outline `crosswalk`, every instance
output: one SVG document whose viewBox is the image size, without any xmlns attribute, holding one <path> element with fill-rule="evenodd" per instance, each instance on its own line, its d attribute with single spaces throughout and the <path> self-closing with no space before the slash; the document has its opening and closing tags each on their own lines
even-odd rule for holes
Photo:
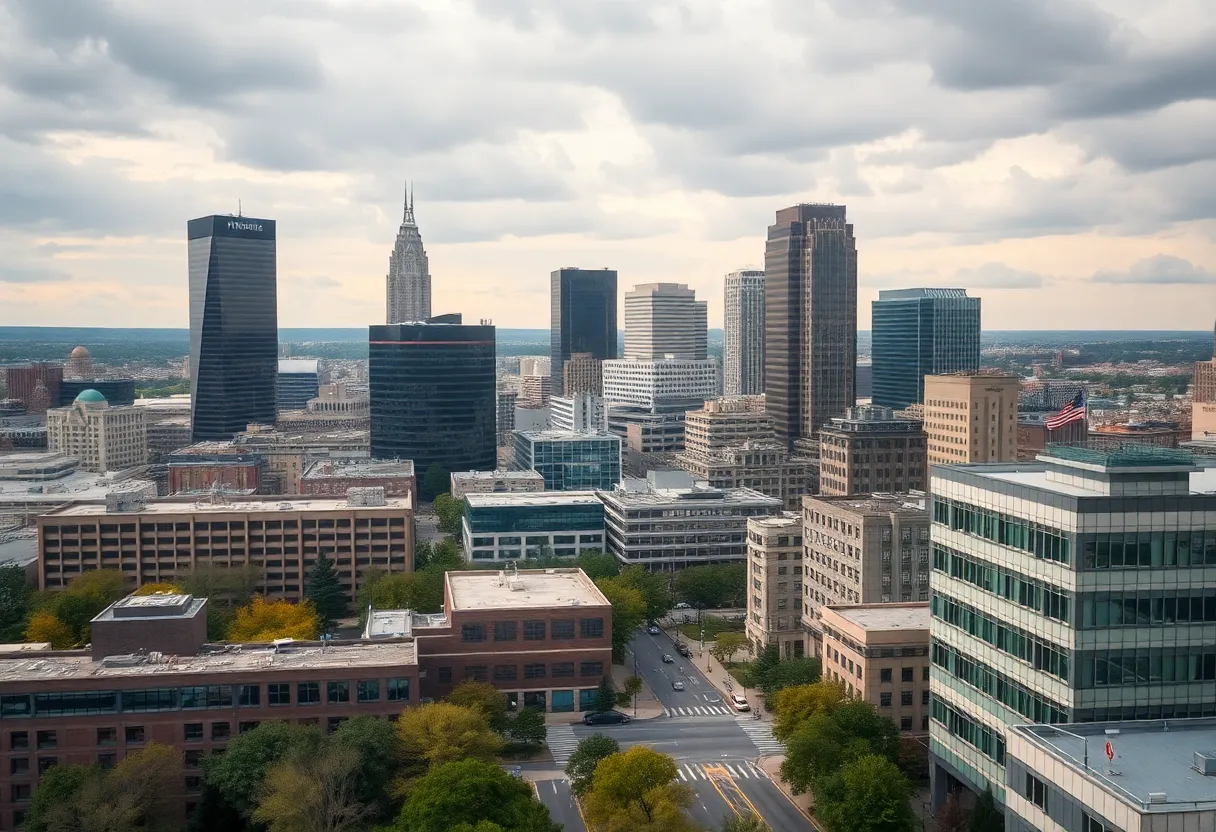
<svg viewBox="0 0 1216 832">
<path fill-rule="evenodd" d="M 679 778 L 683 782 L 703 781 L 713 779 L 706 769 L 712 769 L 719 773 L 723 769 L 736 779 L 767 779 L 768 775 L 756 765 L 748 761 L 735 761 L 731 762 L 718 762 L 703 764 L 683 764 L 678 767 Z"/>
<path fill-rule="evenodd" d="M 761 754 L 785 754 L 785 749 L 782 743 L 773 736 L 771 723 L 767 721 L 757 720 L 748 714 L 747 716 L 737 716 L 736 721 L 739 726 L 751 739 Z"/>
<path fill-rule="evenodd" d="M 548 725 L 546 729 L 546 741 L 556 765 L 563 769 L 577 747 L 578 741 L 571 725 L 556 724 L 558 725 Z"/>
<path fill-rule="evenodd" d="M 719 715 L 729 715 L 735 712 L 725 706 L 709 706 L 690 706 L 684 707 L 664 708 L 665 716 L 672 717 L 704 716 Z"/>
</svg>

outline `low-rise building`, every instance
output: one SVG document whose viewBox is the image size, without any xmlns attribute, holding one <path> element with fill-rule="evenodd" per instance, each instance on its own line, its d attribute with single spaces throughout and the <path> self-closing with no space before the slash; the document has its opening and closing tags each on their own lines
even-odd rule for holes
<svg viewBox="0 0 1216 832">
<path fill-rule="evenodd" d="M 621 481 L 621 440 L 615 435 L 550 431 L 529 431 L 515 430 L 514 465 L 516 469 L 532 469 L 543 477 L 546 490 L 565 491 L 585 491 L 611 488 Z"/>
<path fill-rule="evenodd" d="M 382 487 L 386 497 L 414 499 L 416 488 L 415 474 L 413 462 L 409 460 L 376 460 L 326 459 L 311 463 L 301 478 L 301 493 L 306 495 L 343 496 L 352 488 Z"/>
<path fill-rule="evenodd" d="M 819 613 L 823 636 L 820 655 L 823 678 L 844 684 L 853 696 L 873 704 L 880 714 L 898 725 L 901 733 L 923 735 L 929 732 L 930 662 L 930 609 L 926 602 L 824 606 Z"/>
<path fill-rule="evenodd" d="M 478 471 L 456 472 L 451 475 L 451 496 L 459 501 L 469 494 L 480 493 L 520 493 L 545 491 L 545 479 L 535 470 L 513 470 L 497 469 L 492 471 Z"/>
<path fill-rule="evenodd" d="M 873 406 L 858 406 L 849 408 L 844 418 L 834 418 L 820 429 L 819 474 L 819 495 L 824 496 L 845 496 L 878 492 L 902 492 L 926 489 L 926 435 L 920 422 L 896 417 L 890 408 Z"/>
<path fill-rule="evenodd" d="M 759 442 L 747 441 L 743 445 L 723 449 L 706 456 L 693 456 L 686 452 L 675 456 L 675 463 L 698 480 L 703 480 L 713 487 L 726 489 L 737 488 L 749 488 L 778 499 L 785 510 L 799 510 L 803 496 L 808 495 L 813 474 L 812 461 L 805 459 L 792 457 L 784 447 L 774 442 Z"/>
<path fill-rule="evenodd" d="M 268 484 L 266 461 L 262 456 L 228 442 L 208 441 L 195 444 L 172 453 L 167 457 L 168 495 L 203 493 L 215 487 L 230 493 L 247 494 L 268 493 L 262 489 Z"/>
<path fill-rule="evenodd" d="M 471 494 L 465 495 L 466 506 L 462 522 L 462 537 L 466 556 L 474 561 L 497 561 L 549 555 L 573 557 L 585 551 L 604 551 L 604 506 L 594 492 L 570 492 Z"/>
<path fill-rule="evenodd" d="M 685 413 L 681 410 L 670 412 L 655 412 L 642 408 L 619 406 L 610 406 L 608 412 L 609 431 L 620 438 L 627 449 L 637 454 L 674 454 L 683 450 L 685 441 Z"/>
<path fill-rule="evenodd" d="M 1117 446 L 1125 441 L 1168 448 L 1177 448 L 1180 441 L 1185 441 L 1191 438 L 1191 431 L 1183 429 L 1179 423 L 1151 420 L 1140 422 L 1133 422 L 1092 426 L 1089 431 L 1089 439 L 1094 445 Z"/>
<path fill-rule="evenodd" d="M 343 381 L 320 386 L 314 397 L 307 400 L 299 409 L 280 411 L 276 418 L 276 429 L 287 434 L 313 434 L 323 432 L 351 430 L 368 430 L 370 426 L 370 400 L 366 389 L 356 389 Z"/>
<path fill-rule="evenodd" d="M 748 596 L 745 632 L 757 655 L 770 645 L 777 646 L 783 658 L 801 657 L 804 653 L 805 644 L 801 624 L 802 564 L 802 521 L 799 513 L 783 512 L 777 515 L 749 519 L 747 525 L 747 566 Z"/>
<path fill-rule="evenodd" d="M 552 430 L 572 432 L 607 433 L 608 427 L 605 404 L 603 398 L 592 393 L 580 392 L 567 397 L 555 396 L 549 400 L 549 426 Z"/>
<path fill-rule="evenodd" d="M 139 408 L 124 406 L 111 407 L 101 393 L 90 389 L 81 392 L 70 407 L 51 408 L 47 412 L 47 432 L 48 450 L 62 452 L 79 459 L 84 470 L 102 473 L 147 464 L 147 413 Z"/>
</svg>

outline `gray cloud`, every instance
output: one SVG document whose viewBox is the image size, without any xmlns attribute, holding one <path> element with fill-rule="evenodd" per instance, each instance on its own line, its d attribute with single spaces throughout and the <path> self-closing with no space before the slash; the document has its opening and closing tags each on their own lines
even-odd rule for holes
<svg viewBox="0 0 1216 832">
<path fill-rule="evenodd" d="M 1042 287 L 1048 279 L 1038 273 L 1014 268 L 1002 263 L 991 262 L 975 268 L 960 269 L 953 274 L 952 283 L 964 288 L 1013 289 Z"/>
<path fill-rule="evenodd" d="M 1138 261 L 1126 271 L 1099 271 L 1092 276 L 1092 282 L 1110 284 L 1183 285 L 1203 285 L 1216 284 L 1216 272 L 1194 264 L 1187 260 L 1173 256 L 1161 254 Z"/>
<path fill-rule="evenodd" d="M 43 267 L 23 265 L 12 263 L 0 264 L 0 283 L 29 283 L 62 282 L 70 279 L 69 275 L 61 270 Z"/>
</svg>

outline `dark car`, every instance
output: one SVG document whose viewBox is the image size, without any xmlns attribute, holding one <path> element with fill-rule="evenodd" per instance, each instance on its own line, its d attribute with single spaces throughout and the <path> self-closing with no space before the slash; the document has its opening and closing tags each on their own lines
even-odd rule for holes
<svg viewBox="0 0 1216 832">
<path fill-rule="evenodd" d="M 630 721 L 630 717 L 618 711 L 606 711 L 604 712 L 590 712 L 584 715 L 583 722 L 588 725 L 597 725 L 620 724 L 626 723 Z"/>
<path fill-rule="evenodd" d="M 688 645 L 682 642 L 676 643 L 676 649 L 679 654 L 687 658 L 691 656 L 691 650 Z"/>
</svg>

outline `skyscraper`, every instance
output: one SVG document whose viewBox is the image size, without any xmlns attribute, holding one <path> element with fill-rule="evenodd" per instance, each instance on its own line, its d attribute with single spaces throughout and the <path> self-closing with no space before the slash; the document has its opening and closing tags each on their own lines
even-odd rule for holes
<svg viewBox="0 0 1216 832">
<path fill-rule="evenodd" d="M 778 439 L 791 445 L 796 440 L 813 435 L 823 424 L 855 404 L 857 258 L 853 226 L 847 222 L 845 205 L 801 204 L 777 211 L 775 223 L 768 228 L 765 270 L 765 376 L 766 410 L 773 419 Z"/>
<path fill-rule="evenodd" d="M 747 269 L 729 273 L 725 279 L 725 298 L 723 391 L 725 395 L 752 395 L 764 392 L 765 293 L 764 270 Z"/>
<path fill-rule="evenodd" d="M 575 267 L 565 267 L 551 273 L 551 369 L 553 390 L 564 390 L 563 375 L 564 362 L 575 353 L 588 353 L 597 360 L 613 359 L 617 358 L 617 272 L 613 270 L 586 270 Z"/>
<path fill-rule="evenodd" d="M 429 271 L 429 263 L 415 219 L 412 189 L 406 196 L 403 217 L 390 258 L 387 279 L 387 324 L 427 320 L 431 315 L 431 277 Z"/>
<path fill-rule="evenodd" d="M 214 215 L 188 221 L 192 440 L 228 440 L 251 424 L 274 424 L 278 355 L 276 253 L 276 225 L 274 220 Z"/>
<path fill-rule="evenodd" d="M 967 297 L 965 288 L 916 288 L 882 291 L 872 305 L 872 359 L 873 369 L 872 396 L 874 404 L 901 410 L 924 400 L 924 379 L 925 375 L 977 372 L 979 368 L 981 305 L 980 299 Z"/>
<path fill-rule="evenodd" d="M 703 361 L 707 356 L 707 302 L 696 300 L 695 292 L 683 284 L 669 283 L 652 283 L 638 285 L 624 296 L 625 335 L 624 340 L 624 359 L 651 360 L 669 358 Z"/>
<path fill-rule="evenodd" d="M 493 325 L 463 325 L 460 314 L 438 316 L 425 321 L 369 327 L 369 374 L 371 409 L 371 456 L 380 459 L 412 459 L 421 478 L 433 463 L 447 472 L 496 469 L 496 416 L 495 331 Z"/>
</svg>

